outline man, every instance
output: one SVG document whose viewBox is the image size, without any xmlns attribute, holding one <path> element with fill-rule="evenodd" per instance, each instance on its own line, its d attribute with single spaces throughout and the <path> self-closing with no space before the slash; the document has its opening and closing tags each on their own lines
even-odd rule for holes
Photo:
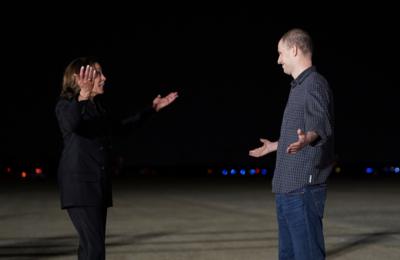
<svg viewBox="0 0 400 260">
<path fill-rule="evenodd" d="M 286 107 L 284 112 L 279 140 L 275 142 L 264 139 L 260 139 L 263 145 L 249 152 L 249 156 L 260 157 L 277 150 L 276 164 L 271 188 L 276 195 L 276 206 L 279 231 L 279 259 L 301 259 L 314 260 L 325 259 L 325 251 L 322 220 L 326 198 L 326 181 L 332 169 L 333 159 L 333 97 L 327 81 L 316 69 L 312 64 L 312 57 L 313 51 L 311 38 L 308 33 L 300 29 L 292 29 L 283 35 L 278 44 L 278 64 L 282 65 L 284 73 L 292 76 L 291 88 Z"/>
</svg>

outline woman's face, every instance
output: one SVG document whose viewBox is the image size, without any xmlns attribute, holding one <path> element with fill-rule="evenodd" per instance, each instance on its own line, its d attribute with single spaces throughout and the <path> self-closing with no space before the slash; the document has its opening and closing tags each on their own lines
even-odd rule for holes
<svg viewBox="0 0 400 260">
<path fill-rule="evenodd" d="M 106 78 L 102 72 L 102 68 L 101 68 L 100 64 L 96 63 L 94 64 L 94 68 L 96 71 L 96 75 L 94 81 L 94 86 L 92 90 L 93 93 L 96 94 L 100 94 L 104 93 L 104 86 L 106 79 Z"/>
</svg>

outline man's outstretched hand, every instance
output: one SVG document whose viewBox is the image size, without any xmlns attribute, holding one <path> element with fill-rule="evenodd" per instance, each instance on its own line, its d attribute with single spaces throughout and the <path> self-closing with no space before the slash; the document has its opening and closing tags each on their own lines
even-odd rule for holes
<svg viewBox="0 0 400 260">
<path fill-rule="evenodd" d="M 295 154 L 308 144 L 308 142 L 306 142 L 306 133 L 300 129 L 298 129 L 297 132 L 298 137 L 298 141 L 293 143 L 289 145 L 287 149 L 287 153 L 291 154 Z"/>
<path fill-rule="evenodd" d="M 260 157 L 265 155 L 271 152 L 273 152 L 277 150 L 277 142 L 272 142 L 267 139 L 262 139 L 261 137 L 260 141 L 264 144 L 262 146 L 249 151 L 249 155 L 253 157 Z"/>
</svg>

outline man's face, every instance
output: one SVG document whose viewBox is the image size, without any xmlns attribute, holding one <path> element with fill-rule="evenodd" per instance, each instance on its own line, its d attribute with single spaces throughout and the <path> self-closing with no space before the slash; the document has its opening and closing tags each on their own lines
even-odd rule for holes
<svg viewBox="0 0 400 260">
<path fill-rule="evenodd" d="M 292 63 L 293 61 L 292 48 L 289 48 L 286 43 L 281 40 L 280 40 L 278 44 L 278 53 L 279 55 L 277 63 L 281 65 L 285 74 L 291 75 L 292 73 Z"/>
</svg>

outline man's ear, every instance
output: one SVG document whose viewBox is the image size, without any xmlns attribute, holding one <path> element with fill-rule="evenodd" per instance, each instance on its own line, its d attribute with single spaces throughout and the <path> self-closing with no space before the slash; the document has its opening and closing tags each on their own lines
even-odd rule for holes
<svg viewBox="0 0 400 260">
<path fill-rule="evenodd" d="M 295 44 L 291 49 L 291 53 L 295 58 L 298 54 L 299 50 L 297 46 Z"/>
</svg>

